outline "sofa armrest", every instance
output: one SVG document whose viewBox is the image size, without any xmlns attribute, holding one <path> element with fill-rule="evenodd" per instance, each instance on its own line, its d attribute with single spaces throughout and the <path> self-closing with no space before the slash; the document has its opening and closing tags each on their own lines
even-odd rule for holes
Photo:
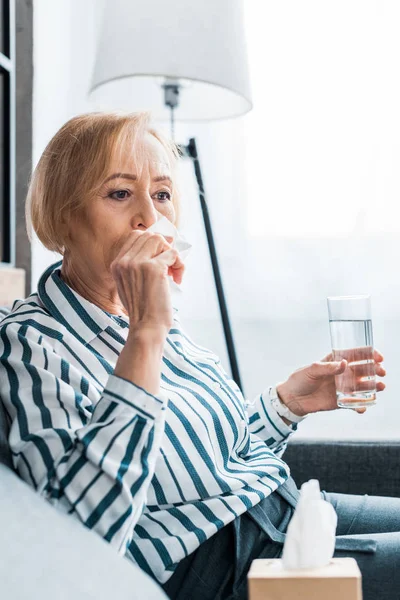
<svg viewBox="0 0 400 600">
<path fill-rule="evenodd" d="M 400 441 L 377 441 L 369 442 L 331 441 L 295 440 L 289 443 L 283 458 L 290 466 L 292 475 L 299 488 L 303 482 L 313 478 L 319 479 L 322 490 L 330 492 L 336 492 L 400 497 Z"/>
<path fill-rule="evenodd" d="M 114 598 L 134 600 L 163 600 L 167 598 L 161 587 L 129 560 L 121 556 L 103 539 L 70 516 L 61 513 L 40 497 L 11 470 L 0 464 L 0 521 L 1 543 L 0 578 L 1 598 L 9 600 L 24 600 L 29 597 L 33 600 L 71 600 L 110 600 Z"/>
</svg>

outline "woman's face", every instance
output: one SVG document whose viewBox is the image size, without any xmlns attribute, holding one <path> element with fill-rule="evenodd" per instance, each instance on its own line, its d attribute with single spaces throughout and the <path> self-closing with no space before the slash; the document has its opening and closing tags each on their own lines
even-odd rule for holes
<svg viewBox="0 0 400 600">
<path fill-rule="evenodd" d="M 146 134 L 144 142 L 146 159 L 141 169 L 137 169 L 131 155 L 113 159 L 97 194 L 86 201 L 83 213 L 73 219 L 69 233 L 68 250 L 71 258 L 85 261 L 95 273 L 99 275 L 105 271 L 109 271 L 110 265 L 129 234 L 134 230 L 144 231 L 159 219 L 163 215 L 173 223 L 175 222 L 175 212 L 172 200 L 173 188 L 172 177 L 167 153 L 160 142 L 150 134 Z"/>
</svg>

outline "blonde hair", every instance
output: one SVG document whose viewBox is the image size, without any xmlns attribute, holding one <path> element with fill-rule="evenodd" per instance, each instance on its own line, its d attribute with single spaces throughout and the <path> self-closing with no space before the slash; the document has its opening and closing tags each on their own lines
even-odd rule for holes
<svg viewBox="0 0 400 600">
<path fill-rule="evenodd" d="M 176 187 L 176 171 L 179 155 L 176 145 L 150 126 L 150 116 L 148 112 L 134 113 L 111 113 L 98 112 L 80 115 L 69 120 L 52 138 L 45 149 L 32 175 L 27 195 L 26 216 L 28 236 L 32 227 L 45 247 L 63 254 L 65 246 L 63 223 L 67 222 L 70 215 L 84 206 L 85 200 L 99 188 L 109 167 L 111 159 L 118 153 L 121 157 L 129 149 L 139 170 L 143 164 L 145 150 L 142 143 L 144 133 L 150 133 L 160 142 L 166 151 L 174 181 L 173 203 L 176 217 L 175 224 L 179 224 L 179 199 Z"/>
</svg>

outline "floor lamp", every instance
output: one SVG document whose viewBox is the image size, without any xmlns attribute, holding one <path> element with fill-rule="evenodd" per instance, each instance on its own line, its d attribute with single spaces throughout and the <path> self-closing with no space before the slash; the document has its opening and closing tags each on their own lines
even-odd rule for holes
<svg viewBox="0 0 400 600">
<path fill-rule="evenodd" d="M 197 3 L 173 0 L 106 0 L 98 43 L 90 96 L 92 102 L 99 109 L 119 109 L 133 111 L 150 110 L 155 120 L 170 120 L 172 137 L 174 137 L 175 121 L 209 121 L 237 117 L 252 109 L 244 28 L 242 0 L 203 0 Z M 192 160 L 198 187 L 200 201 L 232 376 L 239 387 L 243 390 L 208 209 L 199 158 L 195 139 L 191 138 L 186 146 L 181 146 L 182 154 Z"/>
</svg>

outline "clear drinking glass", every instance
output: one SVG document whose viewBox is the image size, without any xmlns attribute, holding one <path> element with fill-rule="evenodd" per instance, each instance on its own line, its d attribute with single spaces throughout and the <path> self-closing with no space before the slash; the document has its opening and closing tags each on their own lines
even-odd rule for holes
<svg viewBox="0 0 400 600">
<path fill-rule="evenodd" d="M 346 359 L 348 364 L 343 374 L 335 376 L 338 406 L 345 408 L 357 408 L 370 406 L 376 404 L 376 380 L 373 350 L 373 339 L 371 313 L 371 298 L 367 295 L 360 296 L 349 296 L 327 297 L 333 356 L 333 360 L 338 361 Z"/>
</svg>

